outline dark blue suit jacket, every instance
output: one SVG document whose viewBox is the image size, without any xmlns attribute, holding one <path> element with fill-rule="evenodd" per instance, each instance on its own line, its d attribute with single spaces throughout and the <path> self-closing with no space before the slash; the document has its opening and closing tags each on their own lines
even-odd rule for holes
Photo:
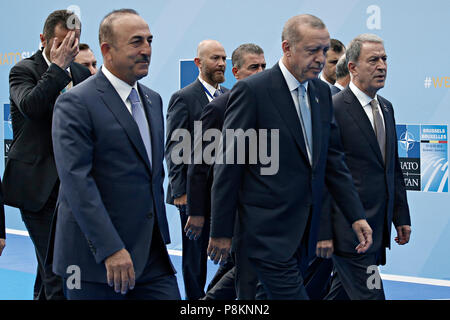
<svg viewBox="0 0 450 320">
<path fill-rule="evenodd" d="M 66 270 L 69 265 L 78 265 L 81 269 L 82 281 L 106 282 L 106 271 L 103 261 L 110 255 L 123 248 L 128 250 L 132 258 L 137 280 L 148 260 L 154 223 L 157 222 L 163 238 L 166 243 L 170 242 L 163 195 L 163 146 L 164 136 L 162 102 L 159 94 L 142 85 L 138 84 L 139 93 L 148 119 L 151 133 L 152 155 L 152 168 L 149 162 L 145 148 L 136 123 L 116 91 L 103 73 L 99 72 L 88 80 L 59 97 L 56 103 L 53 119 L 53 139 L 56 163 L 61 182 L 54 254 L 54 272 L 62 276 L 67 276 Z"/>
<path fill-rule="evenodd" d="M 273 175 L 261 175 L 260 170 L 263 166 L 259 160 L 256 164 L 214 165 L 214 179 L 212 191 L 212 214 L 211 237 L 233 237 L 234 218 L 237 210 L 239 222 L 237 230 L 239 241 L 235 248 L 245 248 L 250 257 L 266 260 L 286 261 L 294 255 L 305 234 L 309 253 L 315 252 L 318 225 L 320 220 L 321 200 L 325 180 L 330 191 L 342 206 L 349 223 L 365 218 L 364 212 L 343 157 L 337 128 L 334 121 L 330 90 L 328 85 L 317 79 L 309 81 L 308 93 L 312 111 L 313 149 L 313 162 L 311 167 L 307 154 L 300 122 L 292 97 L 278 64 L 272 68 L 240 81 L 232 89 L 225 116 L 223 130 L 230 129 L 262 129 L 279 129 L 279 171 Z M 268 150 L 272 150 L 269 142 Z M 268 141 L 271 135 L 269 130 Z"/>
<path fill-rule="evenodd" d="M 353 179 L 366 213 L 367 219 L 373 231 L 373 244 L 367 253 L 380 252 L 380 264 L 384 264 L 385 247 L 390 247 L 390 238 L 392 222 L 395 226 L 404 225 L 410 225 L 410 217 L 403 176 L 400 166 L 397 149 L 398 145 L 395 124 L 394 111 L 390 102 L 378 95 L 380 106 L 384 119 L 386 135 L 386 163 L 384 164 L 379 146 L 372 126 L 360 103 L 349 87 L 333 97 L 336 121 L 339 125 L 340 134 L 346 157 L 346 162 L 351 172 Z M 351 253 L 357 241 L 338 206 L 333 206 L 332 214 L 335 249 L 337 253 Z"/>
</svg>

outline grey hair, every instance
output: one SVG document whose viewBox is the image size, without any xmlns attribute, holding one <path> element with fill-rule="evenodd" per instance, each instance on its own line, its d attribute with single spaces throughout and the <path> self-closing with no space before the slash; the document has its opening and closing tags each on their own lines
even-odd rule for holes
<svg viewBox="0 0 450 320">
<path fill-rule="evenodd" d="M 349 74 L 348 66 L 346 56 L 344 55 L 342 55 L 338 61 L 336 65 L 336 79 L 341 79 L 345 77 Z"/>
<path fill-rule="evenodd" d="M 346 57 L 347 63 L 352 62 L 356 63 L 358 62 L 361 51 L 362 45 L 367 42 L 378 43 L 384 44 L 383 40 L 378 36 L 374 34 L 361 34 L 352 40 L 348 46 L 346 53 Z"/>
<path fill-rule="evenodd" d="M 300 25 L 306 25 L 315 29 L 325 29 L 326 27 L 322 20 L 315 16 L 307 14 L 299 15 L 290 18 L 285 24 L 282 33 L 282 41 L 287 40 L 293 45 L 297 43 L 302 40 L 302 35 L 298 27 Z"/>
<path fill-rule="evenodd" d="M 114 44 L 114 39 L 113 22 L 120 16 L 128 14 L 139 15 L 134 9 L 118 9 L 120 10 L 115 10 L 107 14 L 102 20 L 100 24 L 99 33 L 99 41 L 100 45 L 104 42 L 111 43 L 109 44 Z"/>
<path fill-rule="evenodd" d="M 244 63 L 244 56 L 247 54 L 252 54 L 259 55 L 264 54 L 264 52 L 262 48 L 255 44 L 251 43 L 247 43 L 241 45 L 233 51 L 232 56 L 232 65 L 238 69 L 240 69 Z"/>
</svg>

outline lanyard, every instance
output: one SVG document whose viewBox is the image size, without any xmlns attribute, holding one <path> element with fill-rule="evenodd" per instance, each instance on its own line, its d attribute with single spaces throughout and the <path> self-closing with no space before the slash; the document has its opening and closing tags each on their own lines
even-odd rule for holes
<svg viewBox="0 0 450 320">
<path fill-rule="evenodd" d="M 204 90 L 209 97 L 210 97 L 213 101 L 215 97 L 212 95 L 211 94 L 207 88 L 202 84 L 204 83 L 201 83 Z M 222 90 L 218 89 L 216 89 L 220 91 Z"/>
</svg>

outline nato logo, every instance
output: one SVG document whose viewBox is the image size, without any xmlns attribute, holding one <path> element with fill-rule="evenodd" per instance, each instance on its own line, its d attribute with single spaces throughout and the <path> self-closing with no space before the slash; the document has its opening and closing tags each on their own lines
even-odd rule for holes
<svg viewBox="0 0 450 320">
<path fill-rule="evenodd" d="M 426 192 L 448 192 L 448 173 L 447 136 L 447 125 L 397 125 L 398 153 L 405 183 L 407 190 L 412 190 Z"/>
<path fill-rule="evenodd" d="M 421 191 L 421 176 L 420 171 L 421 167 L 420 156 L 420 125 L 397 125 L 396 129 L 397 133 L 398 147 L 398 154 L 402 171 L 403 173 L 406 189 L 408 190 Z"/>
</svg>

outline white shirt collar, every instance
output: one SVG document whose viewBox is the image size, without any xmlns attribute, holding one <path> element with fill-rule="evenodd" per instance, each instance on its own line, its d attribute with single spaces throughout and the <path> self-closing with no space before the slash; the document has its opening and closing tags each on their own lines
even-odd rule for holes
<svg viewBox="0 0 450 320">
<path fill-rule="evenodd" d="M 337 82 L 333 85 L 336 87 L 340 89 L 340 90 L 344 90 L 345 89 L 342 85 Z"/>
<path fill-rule="evenodd" d="M 351 91 L 353 92 L 360 103 L 362 107 L 364 107 L 368 105 L 373 99 L 365 93 L 362 91 L 351 81 L 349 85 Z M 376 99 L 378 101 L 377 95 L 375 95 L 374 99 Z"/>
<path fill-rule="evenodd" d="M 334 85 L 332 84 L 326 80 L 324 76 L 323 77 L 323 72 L 321 72 L 319 76 L 319 79 L 323 81 L 329 85 L 331 87 Z"/>
<path fill-rule="evenodd" d="M 287 83 L 288 87 L 291 92 L 297 89 L 301 83 L 296 79 L 286 67 L 283 62 L 281 58 L 279 61 L 279 66 L 284 77 Z M 307 91 L 308 87 L 308 81 L 304 81 L 306 82 L 302 83 Z"/>
<path fill-rule="evenodd" d="M 208 83 L 200 77 L 200 74 L 198 77 L 199 80 L 208 91 L 211 95 L 212 96 L 214 96 L 214 93 L 217 91 L 215 90 L 220 90 L 220 84 L 218 84 L 217 89 Z"/>
<path fill-rule="evenodd" d="M 110 82 L 121 98 L 127 106 L 128 108 L 127 100 L 129 95 L 130 95 L 132 88 L 136 88 L 135 89 L 138 93 L 137 82 L 132 86 L 117 77 L 108 70 L 105 66 L 106 65 L 102 65 L 101 70 L 105 76 Z"/>
</svg>

